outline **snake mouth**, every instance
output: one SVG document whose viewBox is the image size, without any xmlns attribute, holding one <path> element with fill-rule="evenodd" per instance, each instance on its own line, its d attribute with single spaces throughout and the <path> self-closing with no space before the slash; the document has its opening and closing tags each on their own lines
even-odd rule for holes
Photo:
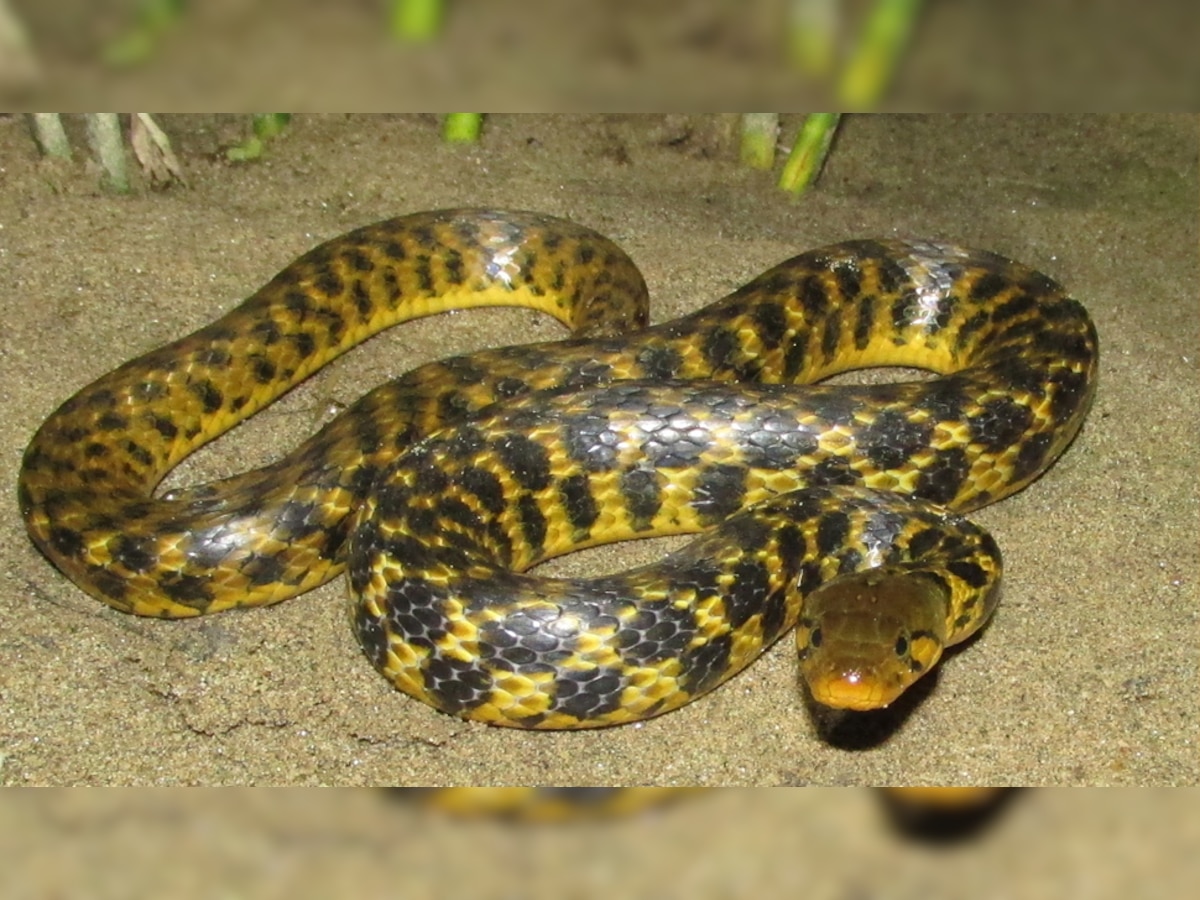
<svg viewBox="0 0 1200 900">
<path fill-rule="evenodd" d="M 856 668 L 834 673 L 828 673 L 825 677 L 813 678 L 809 681 L 810 693 L 815 701 L 825 707 L 855 711 L 868 711 L 886 708 L 902 693 L 905 685 L 901 683 L 894 684 Z"/>
</svg>

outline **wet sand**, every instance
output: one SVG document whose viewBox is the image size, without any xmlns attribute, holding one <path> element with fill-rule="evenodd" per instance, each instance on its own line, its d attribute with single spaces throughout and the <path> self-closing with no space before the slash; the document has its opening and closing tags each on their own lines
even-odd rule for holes
<svg viewBox="0 0 1200 900">
<path fill-rule="evenodd" d="M 494 117 L 480 147 L 443 147 L 433 117 L 302 117 L 260 164 L 230 168 L 215 152 L 241 135 L 241 121 L 190 116 L 164 119 L 187 168 L 190 187 L 117 199 L 98 192 L 94 172 L 40 163 L 21 119 L 0 119 L 0 269 L 3 480 L 11 487 L 0 535 L 6 562 L 0 575 L 0 780 L 7 784 L 680 785 L 1020 784 L 1171 785 L 1195 781 L 1197 550 L 1195 467 L 1198 256 L 1195 117 L 850 117 L 819 186 L 799 203 L 775 189 L 773 176 L 741 169 L 705 117 Z M 123 361 L 205 324 L 317 242 L 371 221 L 417 210 L 461 205 L 527 208 L 570 217 L 606 233 L 627 248 L 648 278 L 656 322 L 698 308 L 801 249 L 858 236 L 927 236 L 997 251 L 1047 272 L 1089 307 L 1101 338 L 1101 382 L 1094 408 L 1078 439 L 1054 468 L 1026 491 L 972 516 L 995 534 L 1006 556 L 1004 599 L 993 624 L 894 711 L 819 731 L 797 687 L 793 644 L 785 637 L 746 672 L 687 708 L 641 725 L 581 733 L 523 733 L 460 722 L 399 694 L 373 672 L 349 630 L 341 580 L 277 607 L 180 622 L 135 619 L 92 601 L 49 566 L 27 540 L 11 494 L 23 448 L 40 421 L 78 388 Z M 529 311 L 464 312 L 403 325 L 367 343 L 180 467 L 167 484 L 207 480 L 271 460 L 315 430 L 337 406 L 424 361 L 473 348 L 559 337 L 560 326 Z M 656 558 L 667 540 L 595 549 L 554 564 L 556 572 L 605 572 Z"/>
</svg>

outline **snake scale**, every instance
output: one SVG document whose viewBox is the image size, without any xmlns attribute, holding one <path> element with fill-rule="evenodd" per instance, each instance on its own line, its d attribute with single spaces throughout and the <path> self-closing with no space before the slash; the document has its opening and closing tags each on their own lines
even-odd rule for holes
<svg viewBox="0 0 1200 900">
<path fill-rule="evenodd" d="M 76 393 L 45 421 L 26 450 L 19 478 L 19 506 L 35 545 L 77 585 L 118 610 L 178 618 L 282 601 L 348 570 L 355 635 L 371 660 L 398 688 L 446 712 L 497 724 L 534 728 L 581 728 L 639 720 L 679 707 L 734 675 L 795 626 L 804 680 L 817 703 L 854 709 L 883 707 L 988 619 L 996 605 L 1001 556 L 991 536 L 959 515 L 1017 492 L 1049 467 L 1077 433 L 1094 395 L 1098 339 L 1085 309 L 1047 276 L 996 255 L 931 241 L 851 241 L 800 254 L 692 314 L 646 328 L 646 285 L 632 261 L 612 241 L 573 223 L 534 213 L 449 209 L 406 216 L 351 231 L 304 254 L 239 306 L 190 336 L 136 358 Z M 573 330 L 569 340 L 494 349 L 430 363 L 372 391 L 277 463 L 227 479 L 155 497 L 156 484 L 185 456 L 269 403 L 337 355 L 391 324 L 448 309 L 487 305 L 525 306 L 550 312 Z M 695 541 L 649 566 L 588 579 L 548 579 L 527 571 L 546 558 L 607 541 L 695 532 Z M 871 366 L 915 366 L 938 373 L 932 380 L 856 386 L 810 384 L 842 371 Z"/>
</svg>

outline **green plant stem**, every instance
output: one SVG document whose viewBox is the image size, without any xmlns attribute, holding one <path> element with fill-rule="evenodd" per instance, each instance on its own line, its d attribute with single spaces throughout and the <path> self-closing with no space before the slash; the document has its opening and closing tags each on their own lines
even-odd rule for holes
<svg viewBox="0 0 1200 900">
<path fill-rule="evenodd" d="M 890 81 L 898 60 L 906 45 L 920 10 L 921 0 L 877 0 L 864 25 L 862 35 L 856 46 L 844 71 L 838 87 L 839 103 L 850 109 L 870 109 L 876 105 Z"/>
<path fill-rule="evenodd" d="M 226 158 L 234 162 L 248 162 L 260 158 L 265 150 L 268 142 L 283 132 L 290 122 L 292 115 L 285 113 L 261 113 L 252 115 L 252 128 L 253 134 L 240 144 L 228 148 L 225 152 Z"/>
<path fill-rule="evenodd" d="M 746 113 L 741 116 L 740 157 L 743 164 L 756 169 L 769 170 L 774 164 L 776 143 L 779 129 L 779 116 L 775 113 Z"/>
<path fill-rule="evenodd" d="M 483 114 L 475 113 L 448 113 L 445 117 L 442 130 L 444 140 L 451 143 L 473 143 L 478 141 L 482 126 Z"/>
<path fill-rule="evenodd" d="M 793 65 L 806 76 L 823 79 L 833 70 L 835 46 L 841 11 L 837 0 L 790 0 L 786 35 L 788 55 Z"/>
<path fill-rule="evenodd" d="M 119 119 L 117 113 L 89 113 L 87 117 L 87 131 L 88 141 L 105 174 L 105 185 L 117 193 L 128 193 L 131 189 L 127 171 L 125 151 Z"/>
<path fill-rule="evenodd" d="M 434 39 L 440 31 L 444 11 L 442 0 L 392 0 L 390 21 L 393 35 L 402 41 L 428 41 Z"/>
<path fill-rule="evenodd" d="M 798 195 L 818 177 L 827 155 L 841 115 L 837 113 L 814 113 L 806 117 L 781 173 L 779 184 L 783 189 Z"/>
<path fill-rule="evenodd" d="M 107 46 L 103 52 L 104 61 L 115 66 L 127 66 L 140 64 L 152 55 L 162 35 L 175 25 L 185 12 L 187 0 L 143 0 L 138 8 L 136 24 L 130 31 Z"/>
<path fill-rule="evenodd" d="M 30 121 L 34 136 L 43 154 L 53 158 L 69 159 L 73 156 L 59 113 L 35 113 L 30 115 Z"/>
</svg>

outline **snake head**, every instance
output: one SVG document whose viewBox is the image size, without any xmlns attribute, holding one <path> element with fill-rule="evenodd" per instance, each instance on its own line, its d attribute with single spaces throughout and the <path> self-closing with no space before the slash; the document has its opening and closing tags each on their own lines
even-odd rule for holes
<svg viewBox="0 0 1200 900">
<path fill-rule="evenodd" d="M 801 675 L 815 701 L 827 707 L 863 711 L 884 708 L 939 661 L 946 642 L 949 596 L 944 584 L 900 567 L 881 567 L 836 578 L 809 594 L 803 602 L 796 636 L 801 663 Z"/>
</svg>

